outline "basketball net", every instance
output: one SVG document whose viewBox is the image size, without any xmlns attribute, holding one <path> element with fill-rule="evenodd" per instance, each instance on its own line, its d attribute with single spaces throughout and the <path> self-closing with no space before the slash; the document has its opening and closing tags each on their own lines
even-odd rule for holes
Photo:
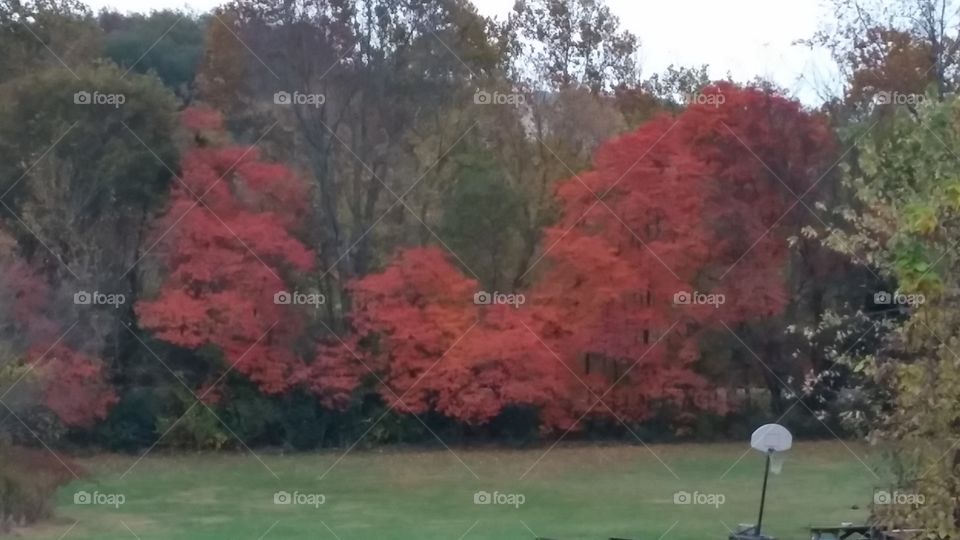
<svg viewBox="0 0 960 540">
<path fill-rule="evenodd" d="M 780 474 L 782 469 L 783 463 L 785 458 L 783 452 L 774 452 L 771 456 L 770 471 L 775 474 Z"/>
</svg>

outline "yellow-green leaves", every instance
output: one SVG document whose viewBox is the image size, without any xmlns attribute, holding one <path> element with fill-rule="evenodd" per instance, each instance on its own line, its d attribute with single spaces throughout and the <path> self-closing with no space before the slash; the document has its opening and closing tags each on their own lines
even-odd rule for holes
<svg viewBox="0 0 960 540">
<path fill-rule="evenodd" d="M 903 222 L 907 231 L 913 233 L 920 235 L 931 235 L 936 231 L 938 224 L 937 212 L 933 202 L 914 202 L 905 207 L 903 211 Z"/>
<path fill-rule="evenodd" d="M 944 201 L 949 208 L 954 211 L 960 210 L 960 180 L 958 180 L 948 184 L 945 188 L 945 194 Z"/>
</svg>

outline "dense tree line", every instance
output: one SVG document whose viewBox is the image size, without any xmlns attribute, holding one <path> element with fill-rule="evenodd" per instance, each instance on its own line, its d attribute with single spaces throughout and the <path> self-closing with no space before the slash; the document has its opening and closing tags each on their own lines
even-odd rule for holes
<svg viewBox="0 0 960 540">
<path fill-rule="evenodd" d="M 573 0 L 522 0 L 505 20 L 485 19 L 467 0 L 235 1 L 209 13 L 95 14 L 72 0 L 0 2 L 0 444 L 86 446 L 135 451 L 153 447 L 208 448 L 273 445 L 303 449 L 329 445 L 580 437 L 739 437 L 760 421 L 781 421 L 806 436 L 872 433 L 876 440 L 911 446 L 933 428 L 950 432 L 954 407 L 927 401 L 928 377 L 951 381 L 950 259 L 955 190 L 956 25 L 945 2 L 923 1 L 910 6 L 836 1 L 836 21 L 809 40 L 832 51 L 844 75 L 843 91 L 814 111 L 768 82 L 709 81 L 705 65 L 641 77 L 638 41 L 602 3 Z M 936 442 L 925 459 L 902 459 L 904 481 L 923 483 L 911 469 L 959 462 L 930 459 L 947 448 Z M 879 294 L 924 296 L 926 304 L 888 306 Z M 931 513 L 945 532 L 957 523 Z"/>
<path fill-rule="evenodd" d="M 639 81 L 638 42 L 601 3 L 522 2 L 504 22 L 485 19 L 467 2 L 238 3 L 201 16 L 164 11 L 147 15 L 93 14 L 78 3 L 6 4 L 8 63 L 3 88 L 12 107 L 4 113 L 6 236 L 10 390 L 24 405 L 6 431 L 20 443 L 31 443 L 30 432 L 129 450 L 153 445 L 338 444 L 357 439 L 364 421 L 388 413 L 396 427 L 377 436 L 384 441 L 428 441 L 427 431 L 488 436 L 509 432 L 522 437 L 586 425 L 609 414 L 601 409 L 577 423 L 591 393 L 573 382 L 586 376 L 597 389 L 626 370 L 640 349 L 605 353 L 601 336 L 580 337 L 580 352 L 559 362 L 546 333 L 572 332 L 552 327 L 551 280 L 544 273 L 554 262 L 544 236 L 560 223 L 564 203 L 554 195 L 562 180 L 587 167 L 604 142 L 661 113 L 679 114 L 686 98 L 708 85 L 704 70 L 675 69 L 646 81 Z M 707 397 L 686 395 L 684 377 L 708 395 L 710 385 L 693 372 L 694 347 L 688 343 L 683 366 L 663 367 L 680 378 L 663 388 L 654 368 L 649 371 L 651 395 L 628 396 L 616 418 L 639 422 L 663 412 L 665 433 L 682 428 L 678 413 Z M 403 277 L 393 323 L 379 288 L 403 260 L 424 268 L 407 250 L 449 273 L 448 289 L 413 298 L 415 276 Z M 488 309 L 473 302 L 481 290 L 530 297 L 531 304 L 480 325 Z M 481 326 L 458 360 L 417 382 L 457 337 L 458 321 Z M 426 327 L 417 328 L 414 317 L 436 293 L 457 304 L 453 313 L 424 314 Z M 72 301 L 82 293 L 119 299 L 111 310 Z M 276 303 L 275 293 L 314 299 L 308 310 Z M 279 102 L 277 96 L 311 97 L 310 104 Z M 424 386 L 406 400 L 399 398 L 416 382 Z M 97 394 L 63 392 L 68 385 Z M 412 346 L 419 361 L 399 353 Z M 442 405 L 450 392 L 459 406 Z"/>
</svg>

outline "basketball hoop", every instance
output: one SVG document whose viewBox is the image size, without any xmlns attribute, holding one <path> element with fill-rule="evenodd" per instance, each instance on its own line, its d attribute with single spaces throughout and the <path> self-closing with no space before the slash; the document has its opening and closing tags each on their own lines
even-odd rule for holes
<svg viewBox="0 0 960 540">
<path fill-rule="evenodd" d="M 755 529 L 755 536 L 762 539 L 761 530 L 768 479 L 771 469 L 778 475 L 782 467 L 783 458 L 782 453 L 792 448 L 792 435 L 786 428 L 777 424 L 766 424 L 754 431 L 751 437 L 751 447 L 765 454 L 766 460 L 759 515 Z"/>
</svg>

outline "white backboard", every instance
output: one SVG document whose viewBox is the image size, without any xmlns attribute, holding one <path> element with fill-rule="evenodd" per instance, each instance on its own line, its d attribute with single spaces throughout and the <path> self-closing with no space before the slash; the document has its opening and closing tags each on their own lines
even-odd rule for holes
<svg viewBox="0 0 960 540">
<path fill-rule="evenodd" d="M 773 452 L 782 452 L 788 450 L 792 447 L 792 435 L 787 429 L 778 424 L 767 424 L 760 427 L 754 431 L 751 437 L 751 447 L 764 453 Z"/>
</svg>

